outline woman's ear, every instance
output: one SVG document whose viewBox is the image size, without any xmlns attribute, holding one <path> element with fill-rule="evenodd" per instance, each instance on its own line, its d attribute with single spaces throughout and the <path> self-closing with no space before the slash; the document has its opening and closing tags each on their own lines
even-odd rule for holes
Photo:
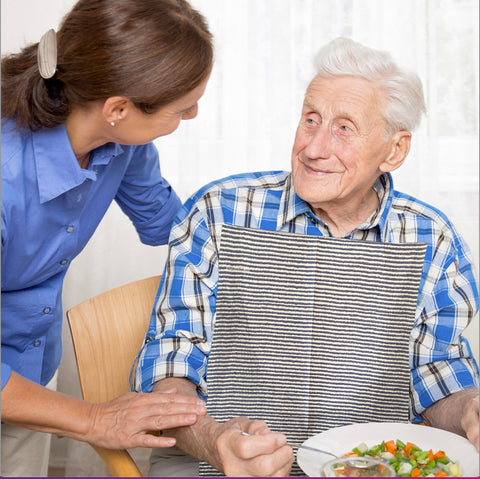
<svg viewBox="0 0 480 479">
<path fill-rule="evenodd" d="M 122 121 L 126 116 L 131 103 L 126 97 L 117 96 L 109 97 L 104 103 L 102 111 L 104 117 L 108 123 Z"/>
<path fill-rule="evenodd" d="M 383 172 L 389 172 L 394 170 L 398 168 L 402 165 L 408 154 L 410 150 L 411 140 L 411 133 L 407 131 L 398 131 L 393 135 L 389 141 L 391 145 L 391 151 L 388 157 L 380 164 L 379 169 Z"/>
</svg>

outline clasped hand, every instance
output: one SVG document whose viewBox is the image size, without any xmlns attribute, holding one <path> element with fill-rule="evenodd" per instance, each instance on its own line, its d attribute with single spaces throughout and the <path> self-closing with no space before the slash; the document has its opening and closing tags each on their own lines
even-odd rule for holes
<svg viewBox="0 0 480 479">
<path fill-rule="evenodd" d="M 216 447 L 223 465 L 223 471 L 227 476 L 242 477 L 288 477 L 294 458 L 292 447 L 287 445 L 286 435 L 272 432 L 264 421 L 252 421 L 246 418 L 236 418 L 222 425 L 223 430 L 216 440 Z M 242 431 L 248 432 L 250 436 L 241 435 Z"/>
</svg>

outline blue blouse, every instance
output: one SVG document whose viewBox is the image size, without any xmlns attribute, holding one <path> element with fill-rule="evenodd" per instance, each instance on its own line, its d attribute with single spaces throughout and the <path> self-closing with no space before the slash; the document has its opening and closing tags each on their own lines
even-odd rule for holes
<svg viewBox="0 0 480 479">
<path fill-rule="evenodd" d="M 83 249 L 114 199 L 133 223 L 143 244 L 158 245 L 167 243 L 171 223 L 182 204 L 170 185 L 161 175 L 157 150 L 152 143 L 139 146 L 127 146 L 109 143 L 92 151 L 88 169 L 81 168 L 72 150 L 64 125 L 34 132 L 15 130 L 13 123 L 2 119 L 1 140 L 2 163 L 1 168 L 1 317 L 2 389 L 13 370 L 31 380 L 44 385 L 48 383 L 58 367 L 62 353 L 61 336 L 63 312 L 62 305 L 62 289 L 64 277 L 71 262 Z"/>
</svg>

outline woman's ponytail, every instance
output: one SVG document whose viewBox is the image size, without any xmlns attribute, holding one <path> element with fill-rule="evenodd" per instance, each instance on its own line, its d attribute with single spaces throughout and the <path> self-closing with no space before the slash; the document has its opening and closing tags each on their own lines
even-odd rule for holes
<svg viewBox="0 0 480 479">
<path fill-rule="evenodd" d="M 54 76 L 49 79 L 45 79 L 40 76 L 37 60 L 38 43 L 26 47 L 20 53 L 7 55 L 2 59 L 1 68 L 1 113 L 4 118 L 13 119 L 18 127 L 23 127 L 34 130 L 44 127 L 54 127 L 64 122 L 69 112 L 69 105 L 62 100 L 62 84 Z"/>
</svg>

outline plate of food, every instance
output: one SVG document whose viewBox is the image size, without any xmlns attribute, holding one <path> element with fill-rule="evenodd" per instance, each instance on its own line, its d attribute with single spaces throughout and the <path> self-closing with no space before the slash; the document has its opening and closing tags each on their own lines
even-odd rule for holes
<svg viewBox="0 0 480 479">
<path fill-rule="evenodd" d="M 479 455 L 475 448 L 467 439 L 450 432 L 428 426 L 405 423 L 361 423 L 334 428 L 312 437 L 303 443 L 304 445 L 328 451 L 337 456 L 335 460 L 331 455 L 300 448 L 297 454 L 297 463 L 309 477 L 351 477 L 352 473 L 348 470 L 349 458 L 359 461 L 373 459 L 385 462 L 385 469 L 380 468 L 377 476 L 382 476 L 382 471 L 395 471 L 395 476 L 416 477 L 434 476 L 439 477 L 479 477 Z M 372 468 L 365 475 L 372 477 Z M 355 476 L 363 474 L 355 472 Z M 383 474 L 392 476 L 390 472 Z"/>
</svg>

